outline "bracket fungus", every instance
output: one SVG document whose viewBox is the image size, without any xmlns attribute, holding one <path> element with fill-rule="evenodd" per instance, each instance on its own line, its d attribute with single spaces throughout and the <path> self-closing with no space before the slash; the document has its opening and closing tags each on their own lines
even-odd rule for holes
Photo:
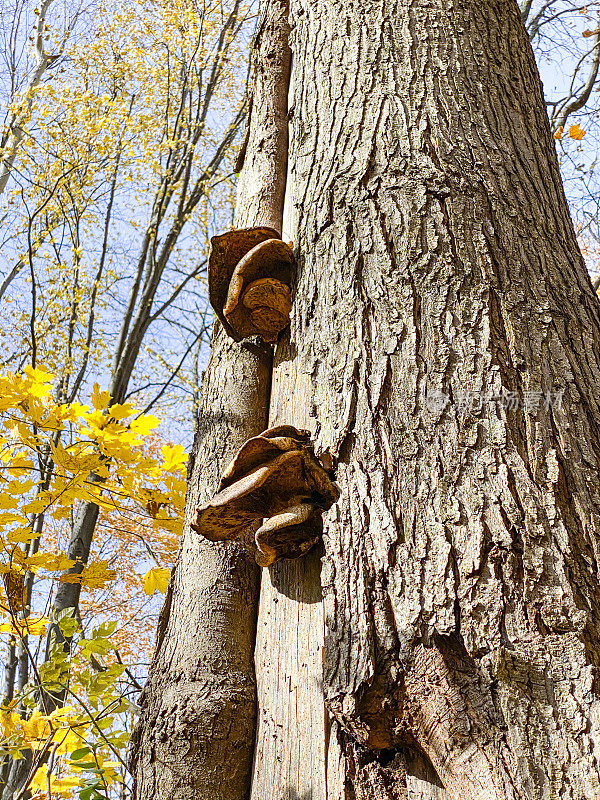
<svg viewBox="0 0 600 800">
<path fill-rule="evenodd" d="M 281 331 L 289 325 L 292 302 L 291 285 L 295 261 L 291 247 L 283 241 L 276 230 L 268 227 L 256 227 L 245 229 L 236 229 L 212 238 L 208 269 L 210 302 L 216 314 L 228 334 L 237 341 L 250 336 L 260 336 L 265 342 L 275 343 Z"/>
<path fill-rule="evenodd" d="M 318 541 L 322 533 L 322 513 L 330 508 L 339 498 L 341 492 L 332 479 L 332 470 L 327 470 L 315 456 L 309 433 L 290 426 L 278 426 L 248 440 L 240 449 L 223 475 L 217 492 L 211 500 L 198 508 L 191 527 L 210 541 L 238 540 L 250 546 L 259 565 L 265 567 L 282 558 L 297 558 L 310 550 Z"/>
</svg>

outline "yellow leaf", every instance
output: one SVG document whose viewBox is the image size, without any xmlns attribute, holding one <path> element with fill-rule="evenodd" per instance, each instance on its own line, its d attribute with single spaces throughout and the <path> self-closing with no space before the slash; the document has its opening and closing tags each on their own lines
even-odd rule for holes
<svg viewBox="0 0 600 800">
<path fill-rule="evenodd" d="M 63 797 L 70 797 L 73 795 L 68 790 L 81 784 L 81 779 L 75 776 L 66 776 L 60 778 L 56 777 L 52 777 L 51 785 L 53 790 L 59 793 Z"/>
<path fill-rule="evenodd" d="M 116 420 L 121 420 L 131 416 L 135 411 L 134 407 L 128 403 L 123 404 L 117 404 L 110 406 L 109 411 L 111 417 Z"/>
<path fill-rule="evenodd" d="M 51 443 L 53 458 L 56 464 L 65 470 L 72 473 L 88 473 L 96 469 L 102 463 L 102 459 L 96 454 L 90 451 L 89 446 L 84 449 L 79 448 L 79 452 L 74 452 L 72 448 L 68 450 L 59 443 L 55 446 Z"/>
<path fill-rule="evenodd" d="M 582 140 L 586 133 L 586 131 L 581 128 L 578 123 L 577 124 L 571 125 L 569 129 L 569 136 L 573 139 L 578 141 Z"/>
<path fill-rule="evenodd" d="M 29 492 L 36 484 L 36 482 L 30 479 L 23 482 L 15 480 L 13 480 L 8 483 L 7 490 L 12 494 L 23 494 Z"/>
<path fill-rule="evenodd" d="M 34 500 L 21 506 L 21 511 L 26 514 L 36 514 L 44 512 L 52 502 L 47 499 L 42 498 L 38 498 Z"/>
<path fill-rule="evenodd" d="M 6 535 L 6 541 L 10 544 L 23 544 L 38 538 L 39 534 L 38 532 L 32 530 L 31 525 L 22 525 L 9 531 Z M 9 516 L 16 516 L 3 514 L 4 515 L 0 515 L 0 525 L 4 519 Z M 26 521 L 19 517 L 15 517 L 14 522 Z"/>
<path fill-rule="evenodd" d="M 45 635 L 48 622 L 48 618 L 41 616 L 29 617 L 19 621 L 15 624 L 5 623 L 0 624 L 0 632 L 15 634 L 21 637 L 27 634 L 34 636 Z"/>
<path fill-rule="evenodd" d="M 74 402 L 68 405 L 62 405 L 54 410 L 58 417 L 63 420 L 68 420 L 73 422 L 77 422 L 79 418 L 85 416 L 90 411 L 89 406 L 81 404 L 77 402 Z"/>
<path fill-rule="evenodd" d="M 6 470 L 10 476 L 19 477 L 29 473 L 35 468 L 32 460 L 26 457 L 23 453 L 18 453 L 12 458 L 10 452 L 5 456 L 4 453 L 2 459 L 7 465 Z"/>
<path fill-rule="evenodd" d="M 29 567 L 40 567 L 47 571 L 58 571 L 68 569 L 74 566 L 76 562 L 70 559 L 63 553 L 39 553 L 26 558 L 26 562 Z"/>
<path fill-rule="evenodd" d="M 33 368 L 29 365 L 24 368 L 24 371 L 30 379 L 31 383 L 27 390 L 30 395 L 34 397 L 45 397 L 50 394 L 52 386 L 53 376 L 41 368 Z"/>
<path fill-rule="evenodd" d="M 90 564 L 83 569 L 81 573 L 71 573 L 60 575 L 59 581 L 66 583 L 79 583 L 90 588 L 100 588 L 106 584 L 116 579 L 117 575 L 115 570 L 108 568 L 108 562 L 104 559 Z"/>
<path fill-rule="evenodd" d="M 93 389 L 91 398 L 94 408 L 97 410 L 101 410 L 105 409 L 110 401 L 110 392 L 105 390 L 101 391 L 98 383 L 95 383 Z"/>
<path fill-rule="evenodd" d="M 153 595 L 156 590 L 165 594 L 169 583 L 171 573 L 171 569 L 153 568 L 147 572 L 144 578 L 144 592 L 149 596 Z"/>
<path fill-rule="evenodd" d="M 164 471 L 178 471 L 187 463 L 188 457 L 182 446 L 178 444 L 172 447 L 166 445 L 161 448 L 161 452 L 163 456 L 164 460 L 162 467 Z"/>
<path fill-rule="evenodd" d="M 160 420 L 154 416 L 149 414 L 147 415 L 143 415 L 132 421 L 130 427 L 131 431 L 136 434 L 146 435 L 160 424 Z"/>
<path fill-rule="evenodd" d="M 1 492 L 0 497 L 0 510 L 10 510 L 18 508 L 18 503 L 17 499 L 11 496 Z"/>
<path fill-rule="evenodd" d="M 555 132 L 554 135 L 554 139 L 558 140 L 562 140 L 563 132 L 563 126 L 559 126 Z"/>
<path fill-rule="evenodd" d="M 2 738 L 6 740 L 17 730 L 18 723 L 20 722 L 20 715 L 10 710 L 10 707 L 0 707 L 0 731 L 2 734 Z"/>
</svg>

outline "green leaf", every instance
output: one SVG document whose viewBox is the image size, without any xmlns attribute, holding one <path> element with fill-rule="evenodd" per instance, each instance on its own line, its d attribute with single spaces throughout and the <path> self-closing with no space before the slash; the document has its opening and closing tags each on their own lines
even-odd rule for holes
<svg viewBox="0 0 600 800">
<path fill-rule="evenodd" d="M 72 752 L 70 757 L 72 761 L 76 761 L 91 753 L 91 749 L 89 747 L 85 747 L 76 750 Z"/>
<path fill-rule="evenodd" d="M 93 630 L 91 638 L 93 639 L 102 638 L 106 638 L 110 636 L 115 630 L 117 626 L 117 621 L 110 621 L 102 624 L 97 628 Z"/>
<path fill-rule="evenodd" d="M 72 616 L 61 616 L 65 613 L 63 611 L 57 620 L 58 627 L 65 638 L 72 638 L 80 629 L 78 621 Z M 66 609 L 66 611 L 71 611 L 71 609 Z"/>
</svg>

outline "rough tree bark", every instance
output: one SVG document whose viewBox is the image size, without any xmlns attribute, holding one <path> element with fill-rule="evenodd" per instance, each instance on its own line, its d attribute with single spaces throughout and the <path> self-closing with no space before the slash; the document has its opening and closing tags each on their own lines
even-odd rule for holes
<svg viewBox="0 0 600 800">
<path fill-rule="evenodd" d="M 252 789 L 252 800 L 399 800 L 407 798 L 462 800 L 591 800 L 600 791 L 600 736 L 598 523 L 600 519 L 600 313 L 569 218 L 535 60 L 515 0 L 291 0 L 292 106 L 286 224 L 299 260 L 291 333 L 276 350 L 269 418 L 311 427 L 320 452 L 329 448 L 338 459 L 342 500 L 327 514 L 322 574 L 315 552 L 301 563 L 276 565 L 263 578 L 256 654 L 259 712 Z"/>
<path fill-rule="evenodd" d="M 248 797 L 256 708 L 256 691 L 253 662 L 260 571 L 246 551 L 235 543 L 210 544 L 187 527 L 159 623 L 157 646 L 148 682 L 142 697 L 143 716 L 134 736 L 132 767 L 135 783 L 133 797 L 156 800 L 244 800 Z M 199 403 L 199 416 L 187 502 L 187 522 L 197 506 L 214 492 L 222 472 L 243 442 L 267 427 L 273 349 L 256 341 L 232 342 L 216 322 L 210 361 L 204 376 Z M 291 54 L 288 47 L 287 3 L 276 0 L 263 8 L 254 47 L 255 73 L 252 109 L 248 124 L 246 155 L 239 187 L 235 219 L 236 228 L 264 224 L 281 231 L 287 160 L 287 97 Z"/>
</svg>

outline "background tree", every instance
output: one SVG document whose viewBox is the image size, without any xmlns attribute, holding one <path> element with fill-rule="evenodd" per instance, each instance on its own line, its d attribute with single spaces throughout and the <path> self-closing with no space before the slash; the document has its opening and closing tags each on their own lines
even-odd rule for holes
<svg viewBox="0 0 600 800">
<path fill-rule="evenodd" d="M 234 800 L 248 796 L 256 709 L 253 655 L 258 600 L 259 570 L 241 546 L 212 546 L 187 529 L 161 615 L 151 675 L 140 700 L 146 711 L 134 736 L 133 761 L 134 795 L 162 798 L 200 796 L 217 800 Z M 213 336 L 211 358 L 201 387 L 199 423 L 193 451 L 187 509 L 190 514 L 196 503 L 207 498 L 229 460 L 246 439 L 259 433 L 267 426 L 273 349 L 258 341 L 232 342 L 217 323 Z M 251 112 L 247 133 L 244 163 L 239 185 L 235 221 L 236 226 L 268 225 L 281 232 L 287 161 L 287 94 L 291 55 L 288 45 L 287 3 L 277 1 L 263 6 L 253 50 L 254 75 Z"/>
<path fill-rule="evenodd" d="M 295 241 L 298 269 L 291 331 L 275 351 L 269 421 L 311 428 L 319 449 L 337 456 L 342 499 L 327 517 L 322 575 L 317 552 L 297 563 L 275 565 L 262 575 L 256 651 L 258 722 L 251 797 L 404 799 L 408 792 L 430 798 L 590 798 L 600 790 L 597 754 L 597 554 L 600 312 L 570 221 L 535 61 L 519 7 L 513 1 L 409 3 L 291 3 L 290 16 L 293 59 L 290 151 L 284 236 Z M 173 584 L 142 721 L 137 766 L 139 798 L 157 753 L 174 776 L 155 783 L 155 797 L 184 796 L 189 786 L 211 798 L 221 797 L 185 726 L 185 711 L 166 736 L 163 723 L 174 700 L 167 689 L 168 661 L 196 620 L 189 618 L 197 577 L 189 571 Z M 230 578 L 219 576 L 214 591 L 230 591 Z M 214 395 L 213 375 L 205 383 L 207 404 Z M 219 458 L 217 446 L 199 458 Z"/>
<path fill-rule="evenodd" d="M 163 437 L 184 438 L 179 422 L 194 413 L 194 384 L 209 326 L 203 277 L 207 242 L 214 220 L 230 217 L 231 148 L 245 114 L 246 68 L 242 57 L 248 9 L 237 3 L 153 2 L 98 3 L 86 8 L 75 37 L 67 38 L 51 13 L 59 4 L 43 6 L 43 48 L 61 41 L 61 59 L 31 85 L 29 63 L 21 63 L 15 54 L 25 47 L 30 20 L 23 5 L 15 5 L 11 29 L 9 114 L 19 115 L 16 128 L 7 116 L 3 193 L 3 278 L 0 282 L 3 364 L 16 370 L 41 363 L 55 374 L 54 401 L 69 404 L 87 400 L 97 377 L 109 386 L 107 405 L 122 405 L 132 398 L 145 409 L 168 411 Z M 51 617 L 58 622 L 69 608 L 89 626 L 106 618 L 106 604 L 97 620 L 93 601 L 80 606 L 81 581 L 76 578 L 85 572 L 99 519 L 102 532 L 95 552 L 106 551 L 106 529 L 113 532 L 117 521 L 101 511 L 94 496 L 78 496 L 73 518 L 66 520 L 58 534 L 47 513 L 32 513 L 26 557 L 47 551 L 54 541 L 66 548 L 72 579 L 40 584 L 31 570 L 26 576 L 28 593 L 40 607 L 50 603 Z M 26 639 L 17 636 L 8 647 L 4 697 L 10 701 L 36 682 L 35 670 L 44 659 L 44 647 L 28 653 Z M 68 446 L 59 430 L 49 448 L 38 450 L 39 492 L 46 493 L 56 473 L 53 447 Z M 15 761 L 3 793 L 7 798 L 21 790 L 31 763 Z M 163 563 L 155 540 L 127 525 L 128 532 L 143 546 L 144 558 Z M 52 653 L 52 636 L 60 635 L 60 626 L 49 630 L 46 658 Z M 124 556 L 113 544 L 112 562 Z M 142 656 L 138 677 L 146 671 Z M 1 10 L 9 18 L 8 3 Z"/>
<path fill-rule="evenodd" d="M 141 651 L 127 668 L 119 623 L 130 631 L 139 613 L 139 602 L 131 588 L 137 576 L 129 577 L 128 604 L 116 608 L 115 579 L 119 590 L 134 535 L 143 542 L 157 564 L 144 578 L 144 592 L 148 596 L 167 581 L 170 570 L 159 566 L 157 553 L 170 561 L 167 543 L 179 533 L 185 484 L 182 474 L 187 458 L 181 446 L 157 446 L 148 436 L 159 420 L 149 415 L 138 415 L 130 404 L 106 406 L 111 394 L 94 389 L 91 406 L 52 402 L 52 376 L 40 369 L 27 368 L 23 375 L 7 374 L 0 378 L 1 395 L 0 408 L 0 525 L 0 567 L 5 591 L 0 593 L 1 632 L 7 635 L 9 656 L 5 665 L 4 695 L 0 713 L 1 789 L 14 798 L 33 791 L 35 797 L 68 796 L 79 789 L 84 797 L 110 797 L 127 783 L 124 757 L 134 693 L 139 688 L 134 673 Z M 60 546 L 61 535 L 72 520 L 74 505 L 93 501 L 104 510 L 104 521 L 113 535 L 119 530 L 121 542 L 96 548 L 95 558 L 75 573 L 75 563 Z M 59 633 L 73 643 L 67 652 L 55 635 L 44 655 L 43 640 L 50 622 L 47 615 L 51 585 L 77 582 L 84 590 L 84 603 L 54 618 Z M 41 478 L 37 463 L 52 453 L 53 472 Z M 93 607 L 106 590 L 110 593 L 113 607 Z"/>
<path fill-rule="evenodd" d="M 553 132 L 557 140 L 559 161 L 571 209 L 585 253 L 591 255 L 587 263 L 597 278 L 598 273 L 596 252 L 599 239 L 598 224 L 598 200 L 600 196 L 596 172 L 598 143 L 598 74 L 600 63 L 600 31 L 599 4 L 595 2 L 588 4 L 566 0 L 542 0 L 535 2 L 526 1 L 519 4 L 540 67 L 545 90 L 547 108 Z"/>
</svg>

